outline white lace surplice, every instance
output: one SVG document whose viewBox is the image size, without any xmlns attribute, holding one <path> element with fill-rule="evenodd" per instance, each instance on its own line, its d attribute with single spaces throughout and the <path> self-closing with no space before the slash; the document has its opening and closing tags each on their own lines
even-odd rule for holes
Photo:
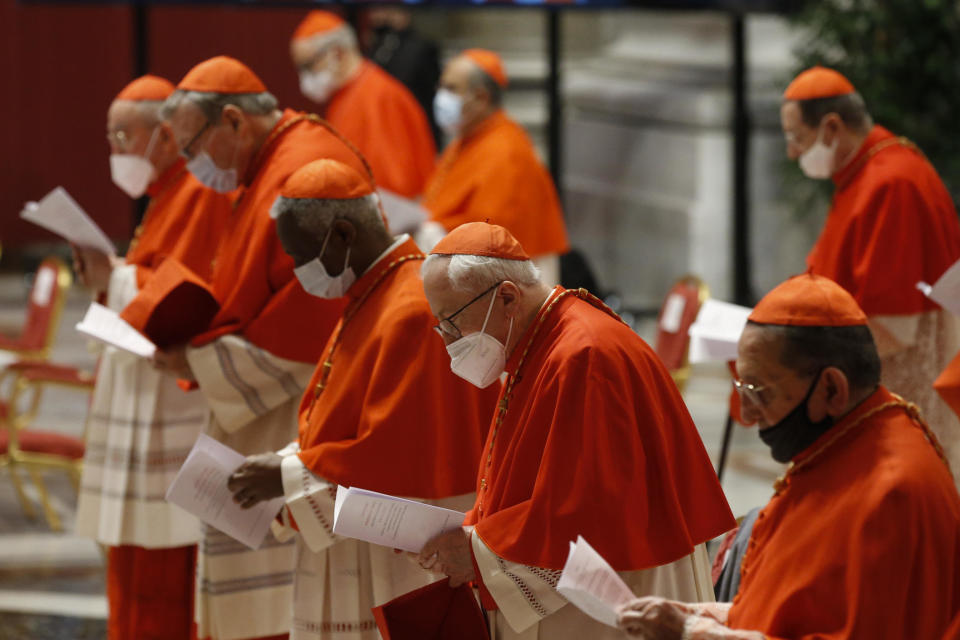
<svg viewBox="0 0 960 640">
<path fill-rule="evenodd" d="M 209 412 L 205 398 L 198 392 L 186 393 L 178 387 L 174 377 L 156 371 L 148 360 L 106 346 L 102 354 L 88 419 L 86 447 L 76 521 L 76 532 L 109 546 L 132 545 L 148 548 L 171 548 L 195 544 L 200 538 L 200 526 L 196 518 L 165 500 L 166 490 L 185 459 L 208 417 Z M 106 303 L 112 310 L 121 311 L 138 292 L 135 265 L 125 265 L 112 270 Z"/>
<path fill-rule="evenodd" d="M 278 450 L 296 437 L 298 407 L 303 390 L 313 370 L 313 365 L 279 358 L 236 335 L 228 335 L 198 349 L 188 349 L 187 358 L 213 413 L 206 434 L 245 455 Z M 293 590 L 294 546 L 292 541 L 282 542 L 269 535 L 260 549 L 254 551 L 211 528 L 205 527 L 197 561 L 197 595 L 195 613 L 199 636 L 223 640 L 279 635 L 289 631 Z"/>
<path fill-rule="evenodd" d="M 485 586 L 497 604 L 498 610 L 488 613 L 493 640 L 578 640 L 586 638 L 593 640 L 624 640 L 623 632 L 595 621 L 569 603 L 555 589 L 561 572 L 518 564 L 501 558 L 486 546 L 474 531 L 471 538 L 474 555 Z M 620 576 L 637 596 L 657 595 L 665 598 L 687 602 L 708 602 L 713 600 L 713 590 L 705 544 L 696 547 L 693 553 L 669 564 L 639 571 L 618 572 Z"/>
<path fill-rule="evenodd" d="M 441 575 L 424 571 L 409 553 L 395 553 L 392 549 L 352 539 L 341 538 L 332 533 L 334 503 L 337 486 L 312 473 L 296 455 L 287 455 L 282 465 L 285 494 L 289 511 L 284 510 L 284 521 L 288 523 L 291 512 L 299 530 L 299 535 L 288 528 L 275 527 L 281 538 L 296 535 L 297 553 L 292 640 L 376 640 L 380 638 L 371 608 L 445 577 Z M 474 493 L 440 500 L 422 500 L 428 503 L 464 512 L 474 504 Z"/>
</svg>

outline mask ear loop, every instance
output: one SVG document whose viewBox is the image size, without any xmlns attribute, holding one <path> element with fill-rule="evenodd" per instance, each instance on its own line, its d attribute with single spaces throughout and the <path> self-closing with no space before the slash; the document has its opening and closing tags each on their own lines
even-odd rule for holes
<svg viewBox="0 0 960 640">
<path fill-rule="evenodd" d="M 351 248 L 349 245 L 346 250 L 346 254 L 344 266 L 342 271 L 340 275 L 344 275 L 349 265 L 349 260 Z"/>
<path fill-rule="evenodd" d="M 496 290 L 494 290 L 490 305 L 488 306 L 488 310 L 486 314 L 484 322 L 480 331 L 481 334 L 485 333 L 485 330 L 493 308 L 497 293 L 499 290 L 499 285 Z"/>
<path fill-rule="evenodd" d="M 159 129 L 159 125 L 154 127 L 144 153 L 141 157 L 149 161 L 150 161 L 149 157 L 152 152 L 154 144 L 156 140 L 156 135 Z"/>
<path fill-rule="evenodd" d="M 324 254 L 327 245 L 332 232 L 332 227 L 333 221 L 331 221 L 331 225 L 329 227 L 322 244 L 320 253 L 316 256 L 315 260 L 322 264 L 321 259 Z"/>
</svg>

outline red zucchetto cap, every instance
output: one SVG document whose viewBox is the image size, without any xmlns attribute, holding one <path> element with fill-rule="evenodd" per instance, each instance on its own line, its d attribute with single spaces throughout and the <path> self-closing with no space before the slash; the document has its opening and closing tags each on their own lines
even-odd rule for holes
<svg viewBox="0 0 960 640">
<path fill-rule="evenodd" d="M 838 284 L 827 278 L 808 273 L 790 278 L 773 289 L 755 306 L 748 320 L 754 323 L 788 326 L 829 327 L 842 327 L 867 325 L 867 317 L 852 296 Z"/>
<path fill-rule="evenodd" d="M 191 69 L 175 88 L 185 91 L 208 92 L 223 94 L 250 94 L 263 93 L 267 91 L 266 87 L 255 73 L 243 63 L 233 58 L 226 56 L 218 56 L 200 63 Z"/>
<path fill-rule="evenodd" d="M 483 222 L 473 222 L 460 225 L 454 229 L 434 246 L 430 255 L 473 255 L 523 261 L 530 259 L 516 239 L 503 227 Z"/>
<path fill-rule="evenodd" d="M 507 76 L 500 56 L 494 52 L 488 50 L 475 48 L 466 50 L 460 54 L 467 58 L 487 74 L 502 88 L 506 88 L 508 83 Z"/>
<path fill-rule="evenodd" d="M 317 10 L 311 10 L 298 25 L 292 36 L 293 41 L 311 38 L 317 35 L 323 35 L 342 27 L 347 23 L 338 15 L 329 11 Z"/>
<path fill-rule="evenodd" d="M 784 92 L 783 101 L 799 101 L 840 96 L 854 93 L 855 89 L 848 79 L 835 70 L 820 66 L 815 66 L 800 73 L 789 85 Z"/>
<path fill-rule="evenodd" d="M 281 195 L 286 198 L 305 199 L 333 199 L 340 200 L 360 198 L 374 193 L 374 189 L 369 180 L 350 166 L 332 159 L 322 159 L 308 163 L 293 173 L 286 181 L 281 190 Z"/>
<path fill-rule="evenodd" d="M 147 74 L 136 79 L 125 86 L 117 95 L 113 100 L 138 101 L 155 101 L 162 102 L 172 94 L 175 89 L 174 85 L 169 81 L 158 76 Z"/>
</svg>

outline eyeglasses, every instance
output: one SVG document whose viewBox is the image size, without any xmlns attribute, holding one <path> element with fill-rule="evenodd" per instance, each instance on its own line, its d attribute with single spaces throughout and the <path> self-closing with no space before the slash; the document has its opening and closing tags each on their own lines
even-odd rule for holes
<svg viewBox="0 0 960 640">
<path fill-rule="evenodd" d="M 122 151 L 127 151 L 132 143 L 132 138 L 126 134 L 125 130 L 119 129 L 118 130 L 109 132 L 105 135 L 109 143 L 115 146 Z"/>
<path fill-rule="evenodd" d="M 458 327 L 451 321 L 473 304 L 501 285 L 504 281 L 499 281 L 469 301 L 453 313 L 440 320 L 438 324 L 433 327 L 436 332 L 442 337 L 448 335 L 458 340 L 463 336 Z"/>
<path fill-rule="evenodd" d="M 207 130 L 211 126 L 211 122 L 207 120 L 201 129 L 184 145 L 182 147 L 179 154 L 188 160 L 193 160 L 194 154 L 189 150 Z"/>
<path fill-rule="evenodd" d="M 763 406 L 766 404 L 762 395 L 764 391 L 769 388 L 764 385 L 758 385 L 747 383 L 740 379 L 734 377 L 733 384 L 742 399 L 746 399 L 752 404 L 759 406 Z"/>
</svg>

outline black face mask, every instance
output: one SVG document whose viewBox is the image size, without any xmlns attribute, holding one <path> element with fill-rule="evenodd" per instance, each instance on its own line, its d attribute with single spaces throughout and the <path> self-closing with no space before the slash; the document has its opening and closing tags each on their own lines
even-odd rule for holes
<svg viewBox="0 0 960 640">
<path fill-rule="evenodd" d="M 805 396 L 795 408 L 776 424 L 758 431 L 760 438 L 771 450 L 772 458 L 781 463 L 786 463 L 808 447 L 824 433 L 832 427 L 834 423 L 833 417 L 828 415 L 821 421 L 814 423 L 808 417 L 807 403 L 822 374 L 821 369 L 811 384 Z"/>
</svg>

